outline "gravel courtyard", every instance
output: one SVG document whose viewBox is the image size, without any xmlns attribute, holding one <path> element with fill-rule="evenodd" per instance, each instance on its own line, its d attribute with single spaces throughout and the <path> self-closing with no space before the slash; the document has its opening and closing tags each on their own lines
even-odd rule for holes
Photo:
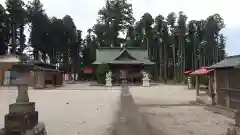
<svg viewBox="0 0 240 135">
<path fill-rule="evenodd" d="M 67 86 L 52 90 L 29 90 L 29 94 L 30 100 L 36 102 L 36 110 L 39 111 L 39 120 L 45 122 L 47 129 L 48 135 L 221 135 L 226 132 L 227 128 L 232 126 L 234 122 L 233 120 L 224 116 L 210 112 L 204 109 L 204 106 L 195 105 L 195 90 L 186 90 L 186 86 L 168 85 L 161 85 L 161 84 L 151 87 L 129 86 L 127 90 L 121 90 L 121 87 L 108 88 L 95 86 L 89 86 L 86 84 L 68 84 Z M 13 90 L 0 90 L 0 128 L 3 127 L 4 116 L 8 111 L 8 105 L 15 102 L 17 91 Z"/>
<path fill-rule="evenodd" d="M 228 127 L 232 127 L 234 123 L 233 119 L 228 118 L 222 115 L 213 113 L 204 109 L 204 106 L 197 105 L 194 103 L 196 100 L 196 96 L 195 90 L 188 90 L 186 86 L 168 85 L 160 85 L 156 86 L 152 86 L 151 88 L 141 88 L 135 87 L 129 88 L 134 98 L 135 102 L 139 107 L 140 112 L 148 123 L 152 133 L 152 135 L 221 135 L 226 133 Z"/>
<path fill-rule="evenodd" d="M 85 85 L 79 84 L 72 84 L 74 85 L 69 85 L 58 90 L 29 90 L 29 94 L 30 100 L 36 102 L 36 110 L 39 111 L 39 121 L 43 121 L 45 124 L 49 135 L 105 135 L 106 130 L 110 127 L 113 122 L 117 109 L 120 96 L 120 89 L 115 88 L 114 90 L 103 90 L 103 88 L 99 88 L 95 87 L 95 89 L 85 90 L 81 89 Z M 8 105 L 15 102 L 17 91 L 13 90 L 0 90 L 0 128 L 3 127 L 4 121 L 4 116 L 8 111 Z M 71 90 L 72 87 L 75 90 Z"/>
</svg>

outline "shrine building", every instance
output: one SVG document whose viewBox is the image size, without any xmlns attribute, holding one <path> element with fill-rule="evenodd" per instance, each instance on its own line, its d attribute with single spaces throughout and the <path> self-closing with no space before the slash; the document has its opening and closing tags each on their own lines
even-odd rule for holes
<svg viewBox="0 0 240 135">
<path fill-rule="evenodd" d="M 102 64 L 109 64 L 112 75 L 113 82 L 119 82 L 123 79 L 126 79 L 127 81 L 134 82 L 138 82 L 142 80 L 142 74 L 141 72 L 147 67 L 151 67 L 154 63 L 149 60 L 148 57 L 148 51 L 145 49 L 137 47 L 138 48 L 128 47 L 124 48 L 118 47 L 101 47 L 96 50 L 96 60 L 93 64 L 99 65 Z"/>
</svg>

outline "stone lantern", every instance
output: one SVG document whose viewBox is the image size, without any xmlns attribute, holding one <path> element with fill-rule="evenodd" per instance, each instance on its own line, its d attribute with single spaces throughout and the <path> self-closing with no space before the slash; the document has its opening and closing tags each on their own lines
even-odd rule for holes
<svg viewBox="0 0 240 135">
<path fill-rule="evenodd" d="M 30 76 L 30 70 L 32 69 L 32 65 L 25 64 L 21 63 L 21 64 L 14 65 L 12 69 L 14 71 L 16 71 L 16 80 L 12 80 L 12 84 L 18 86 L 18 92 L 16 100 L 16 103 L 10 104 L 9 107 L 9 113 L 5 115 L 4 135 L 23 134 L 23 135 L 29 133 L 33 135 L 35 131 L 32 130 L 36 128 L 34 127 L 39 127 L 38 118 L 38 113 L 35 109 L 35 102 L 29 102 L 28 89 L 28 84 Z M 45 130 L 45 126 L 40 126 L 43 127 L 40 132 L 44 132 Z"/>
</svg>

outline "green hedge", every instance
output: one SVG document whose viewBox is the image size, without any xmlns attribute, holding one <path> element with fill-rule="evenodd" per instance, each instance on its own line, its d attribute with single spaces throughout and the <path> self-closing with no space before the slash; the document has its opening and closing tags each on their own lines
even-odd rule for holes
<svg viewBox="0 0 240 135">
<path fill-rule="evenodd" d="M 106 74 L 110 69 L 109 65 L 107 64 L 100 64 L 102 65 L 98 65 L 96 72 L 96 78 L 98 83 L 101 84 L 105 84 L 105 80 Z"/>
</svg>

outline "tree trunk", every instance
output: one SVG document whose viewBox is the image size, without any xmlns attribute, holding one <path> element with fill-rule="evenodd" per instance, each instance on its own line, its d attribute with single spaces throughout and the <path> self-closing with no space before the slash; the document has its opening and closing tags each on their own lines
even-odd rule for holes
<svg viewBox="0 0 240 135">
<path fill-rule="evenodd" d="M 176 51 L 175 44 L 172 45 L 173 61 L 173 78 L 175 82 L 176 80 L 176 58 L 175 53 L 176 55 L 175 49 Z M 164 53 L 165 53 L 165 52 L 164 51 Z"/>
<path fill-rule="evenodd" d="M 196 43 L 196 35 L 194 35 L 194 70 L 198 69 L 197 68 L 197 56 L 196 52 L 197 48 Z"/>
<path fill-rule="evenodd" d="M 164 42 L 164 80 L 166 85 L 167 81 L 167 73 L 168 69 L 167 71 L 168 66 L 168 62 L 167 53 L 167 46 Z"/>
<path fill-rule="evenodd" d="M 1 39 L 0 40 L 0 55 L 2 55 L 6 54 L 7 50 L 7 46 L 5 40 L 5 35 L 4 34 L 0 33 L 1 34 L 3 35 L 0 35 Z"/>
<path fill-rule="evenodd" d="M 181 82 L 184 76 L 185 64 L 185 49 L 184 44 L 185 46 L 184 41 L 185 41 L 184 36 L 186 34 L 182 32 L 181 37 L 181 45 L 180 43 L 181 47 L 181 60 L 180 58 L 181 64 L 181 70 L 180 74 L 181 80 Z"/>
<path fill-rule="evenodd" d="M 162 73 L 162 47 L 161 46 L 163 45 L 159 44 L 160 45 L 159 48 L 159 77 L 162 79 L 163 78 Z"/>
<path fill-rule="evenodd" d="M 181 66 L 182 68 L 181 57 L 182 54 L 181 49 L 181 31 L 178 38 L 179 39 L 178 48 L 178 53 L 177 58 L 178 56 L 177 61 L 178 65 L 177 74 L 177 81 L 179 81 L 181 74 Z"/>
<path fill-rule="evenodd" d="M 186 43 L 184 38 L 183 52 L 183 68 L 182 75 L 184 78 L 184 72 L 186 69 L 186 58 L 185 60 L 186 53 L 186 49 L 185 51 L 186 47 L 185 49 L 185 43 Z"/>
<path fill-rule="evenodd" d="M 24 26 L 22 23 L 20 26 L 20 54 L 23 55 L 24 47 L 24 37 L 25 39 L 24 34 Z"/>
<path fill-rule="evenodd" d="M 16 37 L 17 33 L 16 28 L 16 23 L 13 23 L 12 26 L 12 53 L 15 54 L 16 54 Z"/>
</svg>

